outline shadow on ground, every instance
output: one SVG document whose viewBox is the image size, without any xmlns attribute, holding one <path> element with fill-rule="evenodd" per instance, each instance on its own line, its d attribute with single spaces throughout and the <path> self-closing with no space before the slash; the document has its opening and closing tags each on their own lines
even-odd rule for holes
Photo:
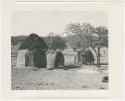
<svg viewBox="0 0 125 101">
<path fill-rule="evenodd" d="M 77 69 L 81 67 L 80 65 L 65 65 L 64 68 L 67 69 Z"/>
</svg>

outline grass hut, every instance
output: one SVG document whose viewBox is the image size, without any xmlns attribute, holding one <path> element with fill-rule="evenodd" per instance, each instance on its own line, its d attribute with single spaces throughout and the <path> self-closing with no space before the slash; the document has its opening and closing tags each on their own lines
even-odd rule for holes
<svg viewBox="0 0 125 101">
<path fill-rule="evenodd" d="M 46 57 L 45 52 L 48 48 L 46 44 L 43 40 L 43 39 L 38 36 L 37 34 L 33 33 L 29 35 L 24 41 L 21 45 L 19 49 L 18 56 L 22 53 L 20 51 L 24 50 L 28 50 L 29 51 L 25 53 L 23 57 L 24 60 L 24 56 L 25 58 L 24 62 L 25 61 L 24 65 L 26 66 L 30 66 L 32 65 L 39 68 L 46 67 Z M 18 58 L 17 63 L 19 63 L 20 59 L 19 60 Z M 31 58 L 32 56 L 32 60 Z"/>
</svg>

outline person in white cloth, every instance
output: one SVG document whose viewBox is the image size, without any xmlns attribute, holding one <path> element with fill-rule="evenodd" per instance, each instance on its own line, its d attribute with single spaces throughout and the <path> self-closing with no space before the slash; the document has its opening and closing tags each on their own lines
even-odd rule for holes
<svg viewBox="0 0 125 101">
<path fill-rule="evenodd" d="M 28 51 L 29 50 L 19 50 L 18 53 L 17 59 L 17 63 L 16 67 L 19 68 L 25 67 L 25 56 Z"/>
<path fill-rule="evenodd" d="M 55 57 L 56 54 L 55 53 L 53 50 L 48 50 L 47 53 L 47 69 L 49 70 L 53 70 L 54 69 Z"/>
</svg>

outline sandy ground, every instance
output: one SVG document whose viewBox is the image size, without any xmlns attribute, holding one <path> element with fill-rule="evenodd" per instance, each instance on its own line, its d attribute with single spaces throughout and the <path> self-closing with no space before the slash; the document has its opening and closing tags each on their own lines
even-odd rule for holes
<svg viewBox="0 0 125 101">
<path fill-rule="evenodd" d="M 102 66 L 103 70 L 102 72 L 97 71 L 97 67 L 95 66 L 81 65 L 83 66 L 67 66 L 68 70 L 59 69 L 49 70 L 48 70 L 44 68 L 38 70 L 40 71 L 33 71 L 32 68 L 27 68 L 29 67 L 23 68 L 12 68 L 12 73 L 11 80 L 12 78 L 11 86 L 13 90 L 87 90 L 104 89 L 108 89 L 108 83 L 106 83 L 102 82 L 102 77 L 107 76 L 107 66 Z"/>
<path fill-rule="evenodd" d="M 94 65 L 85 65 L 75 66 L 74 63 L 74 52 L 71 50 L 66 50 L 63 52 L 65 59 L 65 65 L 68 65 L 65 67 L 69 70 L 58 69 L 50 70 L 45 69 L 47 68 L 42 68 L 38 70 L 40 71 L 33 71 L 31 67 L 19 68 L 15 68 L 16 64 L 17 52 L 19 51 L 15 48 L 11 50 L 11 68 L 12 66 L 11 75 L 11 88 L 14 90 L 91 90 L 108 89 L 108 82 L 106 83 L 102 82 L 102 77 L 107 76 L 108 76 L 108 65 L 101 65 L 101 67 L 99 67 L 103 70 L 101 72 L 97 71 L 97 67 Z M 101 62 L 106 61 L 107 61 L 106 57 L 101 57 Z"/>
</svg>

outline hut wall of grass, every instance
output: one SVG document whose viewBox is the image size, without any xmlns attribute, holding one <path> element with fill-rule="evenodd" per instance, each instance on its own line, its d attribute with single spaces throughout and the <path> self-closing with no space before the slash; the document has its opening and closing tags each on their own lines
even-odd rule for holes
<svg viewBox="0 0 125 101">
<path fill-rule="evenodd" d="M 27 50 L 32 50 L 39 47 L 39 48 L 44 49 L 48 49 L 48 47 L 42 38 L 37 35 L 38 34 L 33 33 L 29 35 L 24 41 L 21 45 L 19 49 L 20 50 L 29 49 Z"/>
</svg>

